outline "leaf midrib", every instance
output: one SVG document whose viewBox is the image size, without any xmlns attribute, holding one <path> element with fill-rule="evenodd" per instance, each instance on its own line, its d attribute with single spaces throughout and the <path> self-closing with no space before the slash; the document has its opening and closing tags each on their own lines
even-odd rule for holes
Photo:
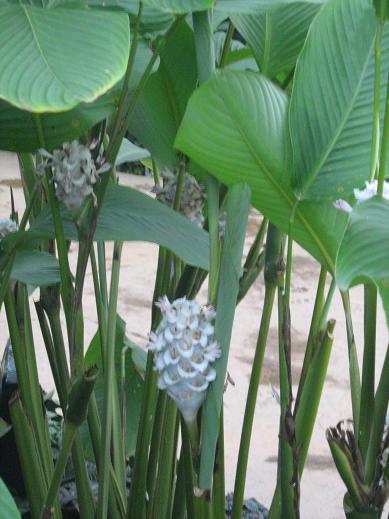
<svg viewBox="0 0 389 519">
<path fill-rule="evenodd" d="M 61 78 L 59 78 L 46 57 L 44 52 L 40 44 L 39 40 L 31 13 L 27 10 L 31 7 L 27 6 L 21 6 L 24 12 L 30 28 L 37 48 L 42 59 L 48 69 L 54 78 L 60 83 L 64 90 L 70 93 L 74 97 L 73 93 L 71 91 Z"/>
<path fill-rule="evenodd" d="M 361 87 L 366 75 L 366 70 L 369 65 L 374 46 L 375 38 L 372 38 L 371 44 L 358 82 L 353 95 L 350 99 L 350 102 L 347 110 L 345 111 L 344 116 L 340 121 L 337 130 L 325 149 L 321 157 L 318 158 L 306 180 L 303 184 L 298 197 L 302 199 L 314 182 L 327 159 L 332 152 L 349 119 L 350 115 L 361 90 Z M 295 144 L 293 137 L 293 132 L 291 132 L 292 151 L 294 156 Z M 292 94 L 291 105 L 291 109 L 294 102 L 294 98 Z M 314 23 L 318 23 L 316 18 Z M 310 29 L 312 31 L 312 25 Z M 306 43 L 304 45 L 305 48 Z"/>
<path fill-rule="evenodd" d="M 224 96 L 220 91 L 219 95 L 226 109 L 226 113 L 230 114 L 230 117 L 232 121 L 236 126 L 242 138 L 258 167 L 264 172 L 267 179 L 279 194 L 288 204 L 291 210 L 294 206 L 295 202 L 289 197 L 287 193 L 282 187 L 274 178 L 270 171 L 260 159 L 246 134 L 236 118 L 232 110 L 230 110 L 230 106 Z M 297 206 L 295 214 L 298 219 L 317 246 L 324 259 L 327 263 L 330 272 L 334 274 L 334 264 L 322 242 L 321 241 L 300 211 Z"/>
</svg>

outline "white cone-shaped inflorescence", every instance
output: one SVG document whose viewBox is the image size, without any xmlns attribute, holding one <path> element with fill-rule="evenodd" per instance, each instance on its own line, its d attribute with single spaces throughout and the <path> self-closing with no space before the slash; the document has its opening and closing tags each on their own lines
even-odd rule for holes
<svg viewBox="0 0 389 519">
<path fill-rule="evenodd" d="M 0 239 L 4 238 L 7 234 L 18 231 L 18 226 L 16 222 L 10 219 L 6 218 L 7 219 L 0 219 Z"/>
<path fill-rule="evenodd" d="M 378 182 L 375 178 L 372 182 L 365 181 L 365 188 L 361 190 L 356 188 L 353 191 L 357 205 L 377 195 Z M 342 211 L 346 212 L 351 213 L 353 208 L 348 202 L 342 199 L 334 201 L 334 207 Z M 384 180 L 382 197 L 389 200 L 389 182 Z"/>
<path fill-rule="evenodd" d="M 221 355 L 220 347 L 214 339 L 214 328 L 213 323 L 216 313 L 212 306 L 201 307 L 196 301 L 183 298 L 178 299 L 170 303 L 165 295 L 157 304 L 161 308 L 162 320 L 156 331 L 150 334 L 148 347 L 154 354 L 155 369 L 159 372 L 158 388 L 166 389 L 169 395 L 176 403 L 185 420 L 189 422 L 193 421 L 205 398 L 208 386 L 216 378 L 216 372 L 212 365 Z"/>
<path fill-rule="evenodd" d="M 202 187 L 193 176 L 186 172 L 180 199 L 180 212 L 192 222 L 202 228 L 204 221 L 203 211 L 205 195 Z M 161 174 L 164 181 L 163 187 L 156 185 L 153 190 L 156 194 L 157 199 L 166 205 L 172 208 L 174 202 L 177 184 L 177 173 L 164 169 Z"/>
<path fill-rule="evenodd" d="M 57 198 L 63 202 L 69 210 L 74 211 L 80 209 L 87 197 L 93 193 L 93 186 L 98 180 L 98 174 L 108 169 L 110 165 L 106 164 L 98 170 L 91 154 L 91 148 L 80 143 L 75 140 L 71 143 L 65 142 L 61 149 L 55 149 L 51 154 L 44 150 L 38 150 L 44 159 L 39 171 L 43 172 L 44 168 L 48 166 L 52 168 L 53 175 L 53 179 L 55 183 Z"/>
</svg>

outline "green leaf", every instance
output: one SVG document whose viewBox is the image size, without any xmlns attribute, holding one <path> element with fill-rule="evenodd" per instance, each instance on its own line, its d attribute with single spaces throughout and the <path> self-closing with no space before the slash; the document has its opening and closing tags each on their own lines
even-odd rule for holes
<svg viewBox="0 0 389 519">
<path fill-rule="evenodd" d="M 253 14 L 260 14 L 279 7 L 296 2 L 296 0 L 221 0 L 217 0 L 215 7 L 214 6 L 215 11 L 220 11 L 228 13 Z M 328 0 L 299 0 L 303 3 L 318 4 L 324 3 Z"/>
<path fill-rule="evenodd" d="M 200 11 L 205 10 L 211 8 L 214 3 L 214 0 L 144 0 L 144 4 L 154 8 L 159 9 L 167 13 L 182 14 L 194 11 Z"/>
<path fill-rule="evenodd" d="M 350 215 L 349 223 L 339 250 L 336 263 L 336 279 L 340 290 L 347 290 L 350 286 L 368 281 L 373 282 L 379 289 L 382 299 L 388 323 L 389 321 L 389 200 L 376 197 L 356 205 Z"/>
<path fill-rule="evenodd" d="M 149 150 L 159 167 L 166 167 L 171 168 L 178 163 L 177 154 L 173 147 L 175 137 L 185 111 L 186 105 L 189 98 L 196 86 L 197 80 L 197 72 L 193 33 L 185 21 L 182 21 L 171 35 L 161 53 L 158 71 L 151 75 L 138 101 L 129 126 L 129 133 L 136 137 L 137 141 Z"/>
<path fill-rule="evenodd" d="M 0 67 L 2 72 L 0 79 L 0 97 L 17 107 L 35 112 L 62 111 L 75 107 L 79 102 L 91 102 L 110 88 L 123 76 L 127 63 L 129 48 L 129 26 L 127 16 L 119 13 L 108 13 L 77 8 L 73 9 L 67 8 L 47 9 L 24 5 L 2 5 L 0 9 Z"/>
<path fill-rule="evenodd" d="M 36 286 L 49 286 L 60 282 L 60 275 L 58 261 L 53 255 L 35 250 L 28 250 L 24 249 L 17 251 L 10 278 L 26 284 Z"/>
<path fill-rule="evenodd" d="M 297 65 L 290 109 L 290 123 L 294 162 L 293 175 L 293 184 L 296 191 L 303 198 L 324 198 L 350 195 L 353 189 L 369 177 L 370 165 L 373 112 L 374 78 L 374 47 L 376 28 L 376 20 L 371 0 L 330 0 L 322 9 L 313 22 L 305 45 Z M 386 84 L 389 67 L 389 33 L 386 34 L 382 51 L 383 61 L 382 77 Z M 383 85 L 382 94 L 382 106 L 384 102 L 385 89 Z"/>
<path fill-rule="evenodd" d="M 65 142 L 73 140 L 83 135 L 93 126 L 111 115 L 116 108 L 120 93 L 121 81 L 115 87 L 92 103 L 81 103 L 73 110 L 57 113 L 44 113 L 40 115 L 46 149 L 50 150 L 60 146 Z M 0 101 L 0 149 L 21 152 L 34 152 L 41 147 L 34 114 L 17 108 L 4 101 Z M 147 64 L 151 57 L 151 51 L 144 42 L 139 42 L 129 87 L 129 91 L 133 91 L 145 69 Z"/>
<path fill-rule="evenodd" d="M 7 488 L 2 479 L 0 477 L 0 519 L 20 519 L 20 515 L 13 498 Z"/>
<path fill-rule="evenodd" d="M 176 140 L 176 146 L 227 185 L 244 182 L 250 186 L 252 193 L 252 204 L 284 232 L 288 232 L 290 215 L 296 199 L 290 185 L 289 163 L 288 98 L 286 94 L 263 76 L 252 72 L 224 71 L 213 78 L 195 92 L 190 101 Z M 305 201 L 298 205 L 293 232 L 294 238 L 333 273 L 336 253 L 347 221 L 347 215 L 333 208 L 331 203 L 313 203 Z"/>
<path fill-rule="evenodd" d="M 7 434 L 12 428 L 12 425 L 7 422 L 1 417 L 0 418 L 0 438 L 1 438 Z"/>
<path fill-rule="evenodd" d="M 134 162 L 141 161 L 145 159 L 150 157 L 150 153 L 145 149 L 137 146 L 127 139 L 123 139 L 115 164 L 118 166 L 124 163 L 129 162 Z"/>
<path fill-rule="evenodd" d="M 131 353 L 140 349 L 125 336 L 125 331 L 126 323 L 117 315 L 117 322 L 115 348 L 115 366 L 116 378 L 118 385 L 118 391 L 120 395 L 121 366 L 122 352 L 124 348 L 129 347 L 130 351 L 125 354 L 125 374 L 126 378 L 125 383 L 126 405 L 126 455 L 129 456 L 134 452 L 143 395 L 144 381 L 136 365 L 133 360 Z M 95 365 L 99 368 L 99 373 L 94 390 L 99 410 L 102 414 L 103 408 L 104 384 L 103 361 L 102 363 L 100 341 L 98 331 L 90 343 L 85 358 L 85 365 L 88 367 Z M 87 427 L 83 426 L 81 432 L 87 455 L 89 458 L 93 457 L 92 447 L 90 443 Z"/>
<path fill-rule="evenodd" d="M 99 216 L 95 236 L 96 241 L 144 241 L 158 244 L 167 248 L 187 263 L 208 270 L 209 262 L 209 248 L 207 232 L 201 229 L 179 214 L 151 197 L 133 189 L 111 183 L 108 187 Z M 54 236 L 52 217 L 48 205 L 37 219 L 32 227 L 32 231 L 46 232 L 48 236 Z M 77 240 L 78 234 L 70 213 L 62 207 L 62 217 L 66 239 Z"/>
<path fill-rule="evenodd" d="M 252 15 L 232 14 L 231 19 L 235 26 L 251 48 L 261 71 L 269 77 L 274 77 L 279 73 L 292 68 L 295 64 L 304 43 L 310 24 L 320 8 L 317 4 L 292 3 L 272 10 L 266 14 L 258 15 Z"/>
<path fill-rule="evenodd" d="M 244 242 L 250 202 L 250 189 L 245 185 L 237 185 L 230 188 L 228 193 L 226 213 L 226 228 L 223 248 L 222 250 L 219 283 L 216 308 L 217 312 L 215 326 L 215 337 L 220 345 L 222 352 L 221 358 L 216 361 L 214 366 L 217 373 L 215 381 L 210 385 L 202 413 L 201 450 L 199 485 L 201 489 L 211 489 L 217 440 L 219 435 L 220 414 L 223 396 L 232 329 L 236 306 L 236 302 L 242 270 L 241 266 Z"/>
</svg>

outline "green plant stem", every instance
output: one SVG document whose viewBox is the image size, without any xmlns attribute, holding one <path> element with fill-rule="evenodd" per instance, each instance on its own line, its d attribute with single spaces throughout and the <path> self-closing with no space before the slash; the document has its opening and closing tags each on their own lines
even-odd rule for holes
<svg viewBox="0 0 389 519">
<path fill-rule="evenodd" d="M 266 246 L 265 269 L 265 295 L 257 342 L 251 374 L 249 387 L 247 395 L 245 412 L 243 420 L 242 430 L 240 441 L 238 460 L 235 476 L 234 499 L 233 499 L 231 519 L 239 519 L 241 518 L 248 461 L 255 409 L 263 362 L 273 307 L 275 294 L 277 286 L 277 278 L 280 259 L 281 243 L 281 233 L 270 223 L 267 235 Z"/>
<path fill-rule="evenodd" d="M 184 460 L 185 480 L 186 503 L 187 519 L 196 519 L 199 515 L 198 504 L 198 500 L 194 500 L 194 492 L 195 482 L 190 442 L 188 432 L 184 421 L 181 416 L 181 425 L 182 447 L 183 456 Z"/>
<path fill-rule="evenodd" d="M 200 84 L 204 83 L 206 81 L 212 76 L 215 71 L 215 55 L 213 33 L 212 25 L 211 21 L 212 17 L 212 9 L 192 13 L 194 31 L 198 77 Z"/>
<path fill-rule="evenodd" d="M 281 503 L 282 517 L 293 519 L 296 518 L 294 503 L 295 488 L 292 486 L 293 470 L 293 448 L 292 450 L 293 439 L 290 435 L 289 420 L 291 416 L 291 404 L 292 398 L 291 391 L 290 368 L 290 333 L 289 308 L 286 304 L 286 299 L 284 292 L 282 274 L 280 274 L 278 292 L 278 312 L 279 334 L 279 359 L 280 381 L 281 414 L 280 421 L 280 434 L 279 465 L 281 488 Z M 294 485 L 298 485 L 297 481 Z"/>
<path fill-rule="evenodd" d="M 295 405 L 294 412 L 296 431 L 296 444 L 301 446 L 299 461 L 299 476 L 302 476 L 306 458 L 321 396 L 327 371 L 333 340 L 333 331 L 335 322 L 331 320 L 329 322 L 320 325 L 320 329 L 310 356 L 311 358 L 304 381 L 299 383 L 298 392 L 300 396 L 298 408 Z M 281 492 L 280 481 L 277 481 L 276 489 L 273 497 L 268 519 L 281 519 Z M 322 323 L 328 314 L 328 308 L 333 296 L 336 285 L 334 279 L 328 292 L 326 301 L 323 307 L 321 318 Z"/>
<path fill-rule="evenodd" d="M 186 508 L 186 503 L 185 466 L 184 451 L 181 446 L 181 450 L 177 470 L 177 477 L 175 493 L 174 498 L 173 508 L 172 512 L 171 517 L 175 519 L 186 519 L 187 515 Z"/>
<path fill-rule="evenodd" d="M 153 68 L 168 38 L 180 22 L 182 17 L 177 17 L 165 34 L 158 39 L 152 56 L 125 110 L 123 110 L 121 123 L 119 129 L 116 134 L 114 139 L 111 140 L 107 151 L 107 159 L 110 164 L 114 164 L 123 138 L 127 132 L 128 126 L 140 95 L 148 80 L 153 70 Z"/>
<path fill-rule="evenodd" d="M 224 411 L 222 406 L 220 414 L 220 429 L 216 454 L 215 461 L 215 469 L 213 481 L 212 500 L 213 509 L 212 514 L 213 519 L 225 519 L 225 466 L 224 443 Z"/>
<path fill-rule="evenodd" d="M 381 56 L 382 38 L 384 25 L 384 21 L 378 21 L 377 33 L 375 43 L 375 58 L 374 81 L 374 94 L 373 117 L 373 128 L 372 141 L 371 156 L 370 179 L 371 182 L 375 177 L 377 172 L 379 153 L 380 120 L 380 91 L 381 69 Z"/>
<path fill-rule="evenodd" d="M 110 451 L 113 413 L 112 405 L 113 395 L 113 385 L 116 384 L 114 368 L 115 341 L 116 335 L 117 307 L 119 278 L 120 270 L 120 260 L 122 245 L 121 243 L 115 243 L 113 257 L 110 293 L 108 311 L 108 317 L 107 336 L 104 369 L 104 407 L 102 423 L 101 456 L 99 475 L 99 490 L 97 514 L 97 519 L 106 519 L 108 512 L 109 469 L 110 467 Z"/>
<path fill-rule="evenodd" d="M 177 409 L 175 404 L 170 398 L 167 402 L 164 424 L 164 433 L 162 439 L 160 461 L 158 465 L 158 474 L 156 484 L 155 493 L 153 498 L 150 519 L 167 519 L 169 510 L 169 496 L 171 495 L 173 479 L 172 468 L 174 461 L 176 446 L 174 440 L 177 415 Z"/>
<path fill-rule="evenodd" d="M 208 292 L 208 302 L 215 305 L 217 294 L 220 263 L 220 252 L 219 229 L 219 185 L 216 179 L 209 174 L 208 174 L 206 179 L 207 187 L 208 212 L 209 228 L 210 252 L 210 266 Z"/>
<path fill-rule="evenodd" d="M 97 468 L 99 471 L 101 454 L 100 452 L 101 438 L 101 428 L 96 399 L 94 394 L 92 394 L 89 403 L 87 420 L 95 459 Z M 111 464 L 110 469 L 109 509 L 110 519 L 124 519 L 126 512 L 126 506 L 125 495 L 123 495 Z M 75 442 L 74 448 L 76 446 L 77 440 L 77 436 Z"/>
<path fill-rule="evenodd" d="M 120 485 L 120 492 L 123 497 L 126 493 L 126 465 L 125 460 L 126 456 L 125 441 L 125 396 L 124 392 L 125 380 L 125 372 L 121 379 L 123 395 L 119 396 L 118 387 L 115 383 L 113 387 L 112 412 L 113 419 L 112 428 L 112 447 L 113 469 L 116 475 L 116 480 Z M 108 312 L 106 296 L 101 295 L 106 291 L 106 271 L 102 268 L 100 260 L 98 269 L 93 245 L 90 251 L 93 281 L 94 285 L 96 306 L 98 318 L 101 354 L 103 361 L 103 369 L 105 369 L 107 330 L 107 326 Z M 122 351 L 122 360 L 125 364 L 125 359 L 126 347 Z M 102 259 L 105 266 L 105 252 Z M 103 282 L 103 286 L 101 289 L 100 278 Z M 124 363 L 122 369 L 124 371 Z"/>
<path fill-rule="evenodd" d="M 351 312 L 349 294 L 348 292 L 341 292 L 342 299 L 346 320 L 346 326 L 348 347 L 351 395 L 353 416 L 354 429 L 356 436 L 359 429 L 359 417 L 361 397 L 361 385 L 359 367 L 356 347 Z"/>
<path fill-rule="evenodd" d="M 54 472 L 47 494 L 44 507 L 42 514 L 41 519 L 49 519 L 52 517 L 54 509 L 54 503 L 59 490 L 59 488 L 61 481 L 71 449 L 78 428 L 73 424 L 69 423 L 65 423 L 62 438 L 61 448 L 55 466 Z"/>
<path fill-rule="evenodd" d="M 166 410 L 167 401 L 168 397 L 166 392 L 159 392 L 153 427 L 148 464 L 147 473 L 147 491 L 149 498 L 149 502 L 152 503 L 155 490 L 158 468 L 158 464 L 161 448 L 162 438 L 162 434 Z"/>
<path fill-rule="evenodd" d="M 54 361 L 58 371 L 58 379 L 54 379 L 61 406 L 64 416 L 66 411 L 69 383 L 70 385 L 70 379 L 65 352 L 65 347 L 60 318 L 59 305 L 51 298 L 46 299 L 41 296 L 41 300 L 36 305 L 37 312 L 46 349 L 52 347 L 53 351 Z M 72 460 L 74 468 L 79 505 L 82 517 L 91 518 L 94 516 L 94 507 L 89 478 L 86 467 L 83 448 L 78 432 L 77 432 L 72 449 Z M 50 326 L 50 332 L 48 329 L 44 313 L 45 312 L 49 320 Z M 51 342 L 52 346 L 46 343 Z"/>
<path fill-rule="evenodd" d="M 389 379 L 388 375 L 389 369 L 389 347 L 388 347 L 382 369 L 381 375 L 374 402 L 373 420 L 372 421 L 370 438 L 366 457 L 365 468 L 366 473 L 365 477 L 368 484 L 372 482 L 374 475 L 378 456 L 380 452 L 385 424 L 389 400 Z"/>
<path fill-rule="evenodd" d="M 314 426 L 327 371 L 329 361 L 333 342 L 333 335 L 335 324 L 335 320 L 330 320 L 326 326 L 318 341 L 317 347 L 313 353 L 313 355 L 301 395 L 300 404 L 299 408 L 295 414 L 296 436 L 296 442 L 301 448 L 299 459 L 299 475 L 302 475 Z"/>
<path fill-rule="evenodd" d="M 52 214 L 59 261 L 61 281 L 61 293 L 67 325 L 68 336 L 70 337 L 72 328 L 71 313 L 73 294 L 72 278 L 68 258 L 68 252 L 58 201 L 56 197 L 53 184 L 48 171 L 46 171 L 46 189 Z M 46 148 L 45 138 L 41 119 L 39 114 L 34 114 L 34 119 L 39 137 L 40 147 Z"/>
<path fill-rule="evenodd" d="M 244 274 L 252 269 L 255 265 L 258 257 L 263 247 L 264 241 L 268 227 L 268 220 L 264 217 L 261 224 L 254 241 L 251 246 L 247 255 L 246 260 L 244 264 Z"/>
<path fill-rule="evenodd" d="M 47 489 L 44 476 L 33 428 L 21 400 L 20 393 L 16 391 L 9 402 L 9 407 L 17 449 L 22 471 L 23 478 L 30 507 L 32 519 L 39 519 Z"/>
<path fill-rule="evenodd" d="M 242 428 L 237 466 L 235 478 L 235 482 L 233 503 L 231 519 L 241 519 L 249 451 L 253 423 L 258 390 L 270 323 L 276 288 L 273 284 L 266 287 L 262 314 L 253 364 L 248 392 L 246 401 L 246 405 Z"/>
<path fill-rule="evenodd" d="M 107 286 L 106 265 L 105 242 L 99 242 L 97 243 L 98 263 L 98 270 L 99 274 L 98 279 L 99 279 L 101 300 L 105 313 L 107 313 L 108 309 L 108 291 Z"/>
<path fill-rule="evenodd" d="M 12 298 L 12 302 L 8 299 L 6 306 L 7 317 L 8 323 L 11 312 L 16 310 L 14 316 L 18 329 L 16 334 L 9 322 L 9 328 L 15 360 L 18 376 L 18 381 L 20 385 L 20 376 L 26 376 L 27 395 L 25 389 L 21 390 L 22 401 L 32 423 L 37 440 L 37 444 L 46 480 L 47 483 L 51 476 L 53 469 L 53 463 L 48 430 L 42 405 L 42 399 L 35 354 L 33 334 L 26 286 L 17 284 L 15 289 L 16 295 L 15 299 Z M 25 371 L 20 371 L 21 368 L 20 363 L 25 363 Z M 15 308 L 9 309 L 12 304 L 15 304 Z M 16 362 L 16 357 L 18 357 L 18 362 Z"/>
<path fill-rule="evenodd" d="M 223 47 L 222 54 L 220 59 L 219 68 L 222 69 L 225 67 L 233 36 L 235 29 L 235 28 L 231 20 L 230 20 Z"/>
<path fill-rule="evenodd" d="M 364 285 L 364 348 L 360 410 L 360 416 L 358 436 L 358 442 L 362 458 L 365 459 L 369 441 L 371 425 L 371 411 L 374 407 L 375 375 L 376 326 L 377 312 L 377 290 L 375 285 Z"/>
<path fill-rule="evenodd" d="M 377 194 L 382 197 L 385 177 L 389 143 L 389 73 L 388 75 L 385 108 L 384 122 L 381 148 L 380 159 L 378 177 L 378 181 Z"/>
<path fill-rule="evenodd" d="M 298 392 L 296 397 L 295 410 L 297 410 L 301 394 L 311 359 L 315 340 L 320 327 L 322 311 L 324 302 L 324 293 L 327 275 L 326 269 L 322 266 L 320 273 L 316 294 L 313 312 L 306 350 L 305 352 L 303 364 L 299 382 Z"/>
<path fill-rule="evenodd" d="M 138 430 L 132 481 L 128 503 L 127 519 L 145 519 L 145 497 L 147 477 L 147 470 L 146 470 L 150 443 L 153 427 L 157 390 L 156 384 L 157 382 L 157 375 L 153 370 L 153 358 L 149 353 L 147 361 L 144 392 L 142 406 L 142 414 Z"/>
<path fill-rule="evenodd" d="M 0 311 L 4 300 L 5 296 L 9 283 L 10 278 L 12 271 L 13 265 L 16 255 L 16 247 L 13 247 L 9 253 L 5 266 L 2 272 L 0 288 Z M 22 218 L 19 225 L 19 230 L 21 231 L 25 230 L 25 228 L 29 219 L 38 195 L 41 191 L 41 182 L 36 182 L 33 187 L 31 192 L 27 200 L 26 208 Z"/>
<path fill-rule="evenodd" d="M 135 60 L 138 42 L 138 36 L 143 10 L 143 1 L 139 2 L 138 12 L 133 32 L 128 61 L 120 96 L 116 115 L 110 140 L 115 141 L 119 132 L 124 117 L 128 94 L 129 84 Z"/>
</svg>

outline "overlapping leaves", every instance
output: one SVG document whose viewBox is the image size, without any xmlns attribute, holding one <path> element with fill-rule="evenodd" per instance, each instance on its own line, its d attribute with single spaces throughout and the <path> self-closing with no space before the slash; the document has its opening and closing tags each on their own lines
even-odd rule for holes
<svg viewBox="0 0 389 519">
<path fill-rule="evenodd" d="M 319 4 L 308 4 L 300 2 L 282 6 L 262 14 L 248 14 L 232 13 L 231 19 L 235 26 L 251 48 L 261 71 L 270 78 L 274 77 L 280 72 L 287 71 L 295 65 L 297 57 L 304 43 L 310 24 L 320 8 Z"/>
<path fill-rule="evenodd" d="M 376 27 L 376 19 L 371 0 L 330 0 L 322 9 L 314 21 L 297 66 L 290 110 L 290 124 L 294 160 L 293 184 L 297 194 L 305 198 L 320 198 L 346 196 L 352 193 L 352 189 L 362 184 L 369 176 L 372 132 L 374 80 L 374 47 Z M 386 84 L 389 67 L 389 36 L 387 32 L 383 41 L 382 56 L 383 63 L 382 78 Z M 385 101 L 385 88 L 382 84 L 382 108 Z"/>
<path fill-rule="evenodd" d="M 288 233 L 290 216 L 296 200 L 290 184 L 290 156 L 288 130 L 288 96 L 264 77 L 252 72 L 237 72 L 229 71 L 217 75 L 210 81 L 195 92 L 190 101 L 176 140 L 176 146 L 229 186 L 241 182 L 247 182 L 252 192 L 252 204 L 282 230 Z M 347 219 L 344 213 L 336 210 L 329 204 L 314 204 L 302 201 L 297 208 L 294 229 L 294 238 L 316 258 L 333 271 L 335 256 Z"/>
<path fill-rule="evenodd" d="M 86 133 L 88 129 L 107 117 L 115 110 L 120 95 L 121 81 L 115 87 L 92 103 L 80 103 L 74 110 L 56 113 L 45 113 L 39 115 L 39 121 L 41 126 L 46 149 L 50 150 L 56 147 L 61 146 L 63 142 L 73 140 Z M 0 99 L 0 149 L 21 152 L 34 152 L 41 146 L 36 117 L 33 113 L 19 109 Z M 129 86 L 130 92 L 135 88 L 151 56 L 151 50 L 143 43 L 139 41 L 138 48 Z"/>
<path fill-rule="evenodd" d="M 373 283 L 379 288 L 387 318 L 389 324 L 389 200 L 375 197 L 356 206 L 351 213 L 349 223 L 339 250 L 336 266 L 336 278 L 339 286 L 343 291 L 355 284 L 368 281 Z"/>
</svg>

